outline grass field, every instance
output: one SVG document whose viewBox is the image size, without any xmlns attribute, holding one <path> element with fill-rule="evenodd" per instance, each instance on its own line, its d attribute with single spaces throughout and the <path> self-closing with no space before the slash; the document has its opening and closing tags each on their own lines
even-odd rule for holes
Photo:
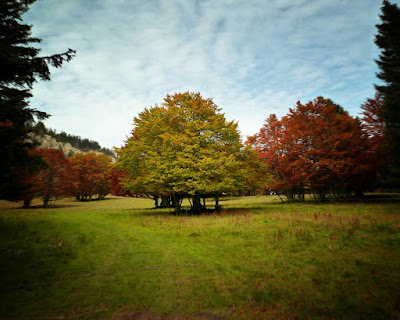
<svg viewBox="0 0 400 320">
<path fill-rule="evenodd" d="M 221 204 L 225 210 L 217 214 L 194 216 L 173 216 L 169 210 L 152 209 L 152 200 L 131 198 L 111 198 L 106 200 L 81 203 L 70 200 L 57 201 L 56 207 L 46 209 L 36 208 L 25 210 L 19 209 L 20 204 L 0 201 L 0 319 L 319 319 L 400 319 L 400 196 L 393 195 L 382 198 L 370 196 L 365 203 L 320 204 L 308 202 L 304 203 L 283 204 L 274 196 L 223 198 Z"/>
</svg>

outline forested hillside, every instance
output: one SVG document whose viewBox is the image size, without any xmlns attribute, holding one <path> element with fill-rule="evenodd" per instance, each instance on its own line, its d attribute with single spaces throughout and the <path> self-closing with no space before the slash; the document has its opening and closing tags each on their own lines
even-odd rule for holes
<svg viewBox="0 0 400 320">
<path fill-rule="evenodd" d="M 90 140 L 76 135 L 72 135 L 64 132 L 57 133 L 55 129 L 47 128 L 42 122 L 38 122 L 32 129 L 33 140 L 39 144 L 39 147 L 46 149 L 51 148 L 61 149 L 68 158 L 72 157 L 76 153 L 98 152 L 113 157 L 115 156 L 112 150 L 105 148 L 101 147 L 97 141 Z"/>
</svg>

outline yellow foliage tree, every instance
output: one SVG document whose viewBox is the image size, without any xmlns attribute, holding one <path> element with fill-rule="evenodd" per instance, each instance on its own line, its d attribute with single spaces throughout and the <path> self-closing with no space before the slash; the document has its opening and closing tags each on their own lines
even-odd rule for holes
<svg viewBox="0 0 400 320">
<path fill-rule="evenodd" d="M 125 146 L 117 150 L 119 167 L 129 173 L 124 182 L 124 186 L 132 192 L 156 196 L 160 195 L 173 197 L 176 210 L 181 211 L 180 203 L 185 196 L 192 199 L 192 213 L 204 212 L 205 208 L 201 203 L 201 196 L 208 195 L 214 195 L 217 199 L 222 192 L 237 192 L 250 188 L 263 187 L 262 180 L 257 186 L 249 175 L 250 170 L 258 170 L 261 175 L 265 175 L 265 166 L 257 161 L 253 150 L 242 145 L 237 125 L 234 121 L 227 121 L 220 108 L 215 105 L 212 99 L 205 99 L 198 93 L 185 92 L 166 96 L 162 105 L 147 108 L 134 119 L 134 127 L 131 135 L 127 140 Z"/>
</svg>

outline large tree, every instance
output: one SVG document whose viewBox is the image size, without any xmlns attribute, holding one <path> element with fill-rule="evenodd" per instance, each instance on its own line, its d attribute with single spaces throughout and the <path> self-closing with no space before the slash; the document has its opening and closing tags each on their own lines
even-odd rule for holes
<svg viewBox="0 0 400 320">
<path fill-rule="evenodd" d="M 70 161 L 75 173 L 76 185 L 76 191 L 75 195 L 80 201 L 92 200 L 94 195 L 97 195 L 99 200 L 104 199 L 107 194 L 111 192 L 110 179 L 110 173 L 112 166 L 112 162 L 111 158 L 103 154 L 102 154 L 92 152 L 87 154 L 79 153 L 70 158 Z"/>
<path fill-rule="evenodd" d="M 43 119 L 50 116 L 46 113 L 30 107 L 28 99 L 32 96 L 31 92 L 32 86 L 37 79 L 50 80 L 49 65 L 60 67 L 64 61 L 70 61 L 75 53 L 71 48 L 65 53 L 48 56 L 39 56 L 40 49 L 33 45 L 38 43 L 42 40 L 31 36 L 31 26 L 22 23 L 22 15 L 29 10 L 29 6 L 36 0 L 0 0 L 0 7 L 0 139 L 1 143 L 0 156 L 0 198 L 13 198 L 24 192 L 27 186 L 20 172 L 34 171 L 39 168 L 40 156 L 29 152 L 33 148 L 32 144 L 27 142 L 27 138 L 30 126 L 35 119 Z"/>
<path fill-rule="evenodd" d="M 133 196 L 133 194 L 127 190 L 124 189 L 122 185 L 122 181 L 128 174 L 127 172 L 119 170 L 115 165 L 113 165 L 110 171 L 110 184 L 111 194 L 115 196 L 125 196 L 123 197 L 129 196 Z"/>
<path fill-rule="evenodd" d="M 46 208 L 51 200 L 55 200 L 62 197 L 73 196 L 76 187 L 75 183 L 74 174 L 70 162 L 66 157 L 63 152 L 57 149 L 37 149 L 38 154 L 42 156 L 47 166 L 41 170 L 38 175 L 38 182 L 36 186 L 37 191 L 37 195 L 41 197 L 43 201 L 43 207 Z"/>
<path fill-rule="evenodd" d="M 370 146 L 367 134 L 363 131 L 359 120 L 353 118 L 339 106 L 328 99 L 318 98 L 305 104 L 297 103 L 296 108 L 290 109 L 289 113 L 280 120 L 274 115 L 270 116 L 258 134 L 249 138 L 249 143 L 260 150 L 260 159 L 266 163 L 275 180 L 267 186 L 276 192 L 286 195 L 289 200 L 304 200 L 304 193 L 309 192 L 315 195 L 319 200 L 325 200 L 328 196 L 334 199 L 356 193 L 359 194 L 374 176 L 376 170 L 374 162 L 370 155 Z"/>
<path fill-rule="evenodd" d="M 156 196 L 166 196 L 173 197 L 176 208 L 179 212 L 181 202 L 184 197 L 188 197 L 192 202 L 192 212 L 198 213 L 206 209 L 201 203 L 201 197 L 205 195 L 213 195 L 217 197 L 224 192 L 232 192 L 242 190 L 247 187 L 256 187 L 246 182 L 246 173 L 251 165 L 255 166 L 260 165 L 254 161 L 246 164 L 246 160 L 251 158 L 253 151 L 242 146 L 236 122 L 226 120 L 224 114 L 220 113 L 221 109 L 216 106 L 212 99 L 205 99 L 198 93 L 185 92 L 167 96 L 161 106 L 155 106 L 145 110 L 134 119 L 134 128 L 124 147 L 118 150 L 119 162 L 119 167 L 128 172 L 128 176 L 124 179 L 126 188 L 134 193 Z M 260 177 L 262 174 L 262 167 L 260 167 Z"/>
<path fill-rule="evenodd" d="M 30 203 L 34 198 L 39 197 L 43 200 L 43 207 L 48 207 L 50 201 L 58 199 L 63 197 L 75 195 L 74 191 L 76 187 L 75 184 L 74 173 L 70 163 L 62 151 L 55 149 L 42 149 L 36 148 L 31 153 L 36 155 L 40 155 L 44 159 L 45 164 L 40 171 L 28 177 L 30 178 L 30 187 L 23 196 L 24 203 L 24 207 L 29 207 Z"/>
<path fill-rule="evenodd" d="M 381 50 L 377 63 L 380 71 L 377 75 L 384 83 L 376 86 L 377 90 L 381 93 L 385 104 L 384 110 L 382 114 L 386 127 L 386 135 L 389 141 L 388 145 L 391 157 L 390 175 L 392 186 L 400 188 L 400 159 L 399 155 L 400 145 L 400 9 L 397 5 L 384 0 L 381 9 L 381 24 L 377 24 L 377 34 L 375 38 L 375 43 Z"/>
</svg>

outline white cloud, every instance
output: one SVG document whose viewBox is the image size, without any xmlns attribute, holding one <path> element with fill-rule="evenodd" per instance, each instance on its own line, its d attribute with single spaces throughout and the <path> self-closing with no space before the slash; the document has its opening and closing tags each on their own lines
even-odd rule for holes
<svg viewBox="0 0 400 320">
<path fill-rule="evenodd" d="M 199 1 L 178 0 L 160 1 L 138 1 L 117 0 L 90 1 L 80 0 L 58 1 L 45 0 L 34 3 L 30 12 L 26 16 L 26 21 L 34 25 L 34 35 L 43 38 L 43 54 L 61 52 L 70 47 L 77 50 L 77 56 L 61 69 L 53 70 L 51 82 L 35 85 L 32 105 L 53 115 L 46 123 L 53 128 L 95 140 L 108 147 L 121 145 L 131 129 L 132 119 L 146 107 L 162 102 L 166 94 L 181 91 L 200 91 L 204 97 L 212 97 L 230 120 L 237 120 L 243 135 L 255 134 L 271 112 L 282 116 L 299 100 L 306 102 L 320 95 L 326 95 L 354 114 L 359 111 L 358 107 L 366 98 L 374 95 L 373 85 L 376 68 L 373 59 L 377 57 L 377 50 L 373 44 L 374 25 L 378 22 L 379 4 L 372 0 L 358 1 L 342 0 L 291 1 L 287 0 Z"/>
</svg>

